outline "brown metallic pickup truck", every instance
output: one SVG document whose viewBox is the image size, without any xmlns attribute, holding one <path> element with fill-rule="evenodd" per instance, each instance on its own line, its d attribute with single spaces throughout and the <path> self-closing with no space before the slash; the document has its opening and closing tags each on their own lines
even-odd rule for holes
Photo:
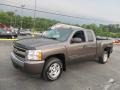
<svg viewBox="0 0 120 90">
<path fill-rule="evenodd" d="M 19 40 L 14 42 L 13 45 L 14 48 L 12 53 L 11 54 L 11 59 L 14 66 L 16 68 L 20 67 L 21 68 L 27 72 L 34 74 L 38 74 L 41 73 L 41 76 L 46 80 L 50 80 L 52 81 L 58 79 L 62 73 L 62 72 L 66 70 L 66 62 L 70 60 L 74 60 L 76 59 L 80 60 L 85 58 L 90 59 L 98 59 L 100 63 L 104 64 L 105 63 L 107 62 L 110 55 L 112 53 L 113 45 L 111 40 L 108 40 L 96 39 L 96 37 L 93 31 L 92 30 L 88 30 L 83 28 L 69 25 L 61 24 L 57 24 L 53 26 L 48 31 L 44 32 L 42 36 L 39 38 L 31 38 Z"/>
</svg>

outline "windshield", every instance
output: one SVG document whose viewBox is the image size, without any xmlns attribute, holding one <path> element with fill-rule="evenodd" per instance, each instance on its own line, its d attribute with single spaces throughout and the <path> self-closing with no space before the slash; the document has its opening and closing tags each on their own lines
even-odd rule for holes
<svg viewBox="0 0 120 90">
<path fill-rule="evenodd" d="M 49 30 L 43 33 L 43 37 L 45 37 L 51 39 L 58 40 L 59 41 L 63 41 L 67 40 L 67 39 L 71 33 L 73 31 L 71 30 L 61 30 L 63 29 L 59 30 L 54 30 L 56 29 L 52 30 Z"/>
</svg>

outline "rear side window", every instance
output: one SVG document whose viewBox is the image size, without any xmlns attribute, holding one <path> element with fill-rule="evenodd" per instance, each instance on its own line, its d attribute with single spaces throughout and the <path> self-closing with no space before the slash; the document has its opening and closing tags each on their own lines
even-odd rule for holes
<svg viewBox="0 0 120 90">
<path fill-rule="evenodd" d="M 88 42 L 93 42 L 94 41 L 94 37 L 92 31 L 87 31 Z"/>
</svg>

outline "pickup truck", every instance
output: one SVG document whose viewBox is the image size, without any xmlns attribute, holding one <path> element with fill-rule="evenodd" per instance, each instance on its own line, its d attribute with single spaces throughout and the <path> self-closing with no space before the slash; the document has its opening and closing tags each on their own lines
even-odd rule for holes
<svg viewBox="0 0 120 90">
<path fill-rule="evenodd" d="M 113 49 L 113 44 L 111 40 L 105 40 L 99 39 L 97 40 L 93 30 L 88 30 L 80 27 L 63 24 L 57 24 L 53 26 L 40 37 L 38 38 L 31 38 L 18 40 L 13 43 L 13 52 L 11 52 L 11 60 L 15 68 L 21 68 L 25 71 L 34 74 L 39 74 L 41 75 L 43 79 L 53 81 L 57 79 L 61 76 L 62 72 L 67 70 L 66 65 L 67 67 L 66 62 L 70 60 L 75 60 L 75 59 L 79 60 L 87 58 L 88 59 L 97 59 L 100 63 L 104 64 L 108 61 Z"/>
</svg>

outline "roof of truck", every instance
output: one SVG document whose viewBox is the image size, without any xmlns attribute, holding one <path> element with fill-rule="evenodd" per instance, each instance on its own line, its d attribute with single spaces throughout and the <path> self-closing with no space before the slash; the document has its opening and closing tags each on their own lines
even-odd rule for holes
<svg viewBox="0 0 120 90">
<path fill-rule="evenodd" d="M 81 27 L 70 25 L 58 23 L 58 24 L 53 25 L 51 28 L 52 29 L 67 29 L 70 30 L 68 29 L 75 30 L 88 30 Z"/>
</svg>

